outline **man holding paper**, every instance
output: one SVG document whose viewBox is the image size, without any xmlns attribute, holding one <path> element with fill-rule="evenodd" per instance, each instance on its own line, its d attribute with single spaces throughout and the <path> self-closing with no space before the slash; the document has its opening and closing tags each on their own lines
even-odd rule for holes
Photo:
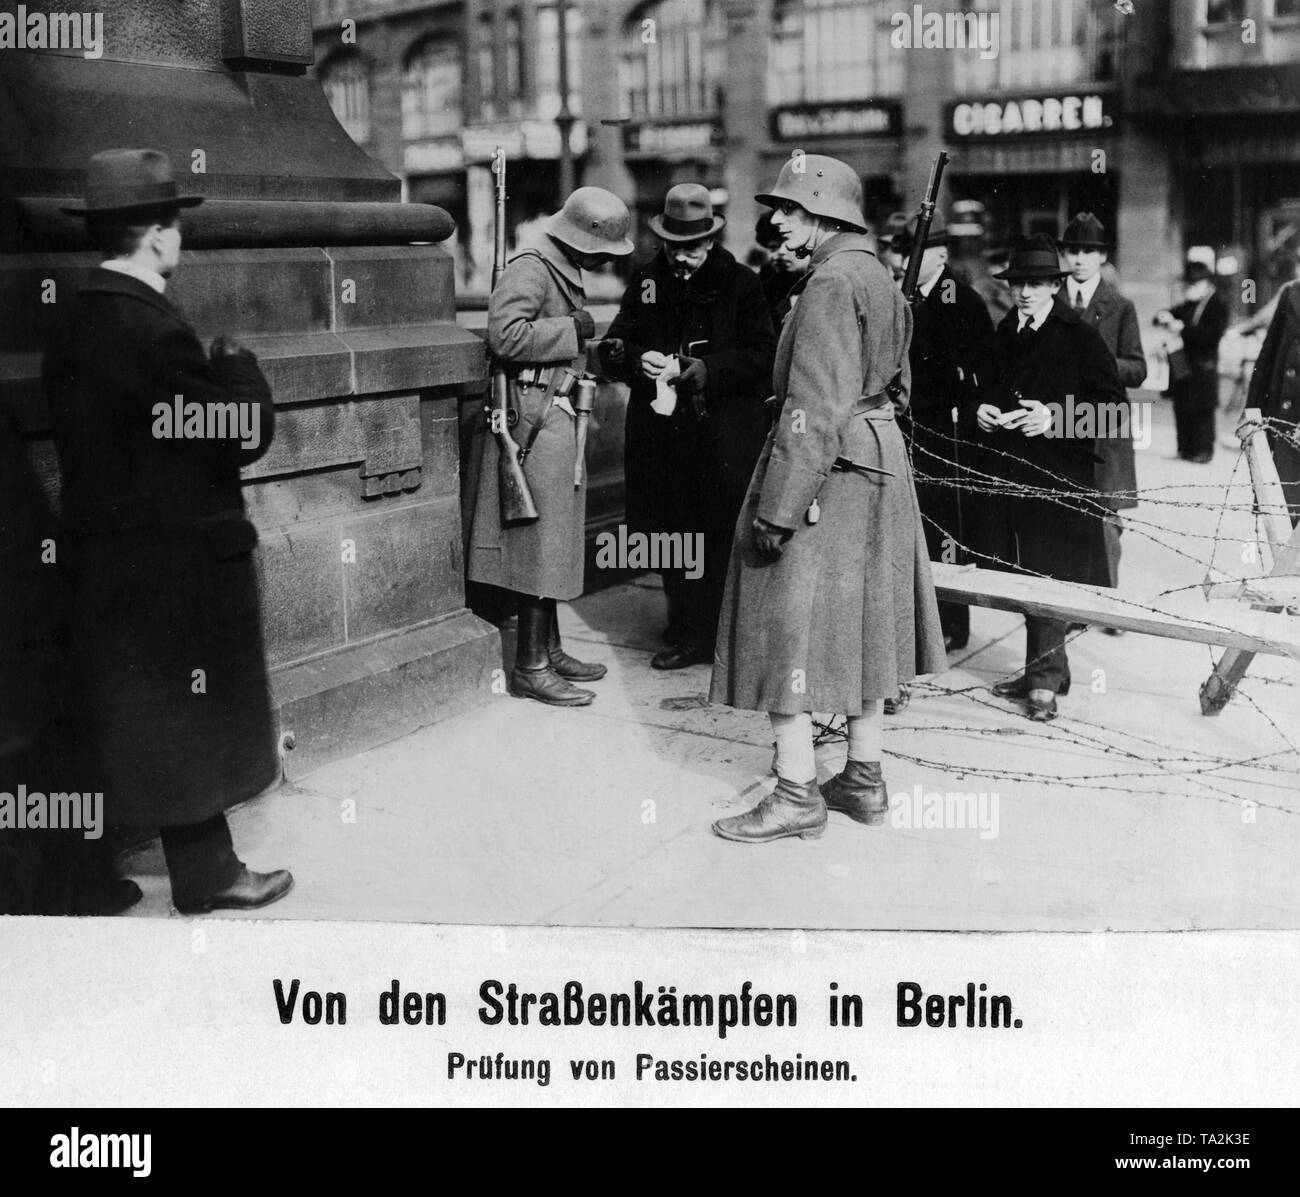
<svg viewBox="0 0 1300 1197">
<path fill-rule="evenodd" d="M 703 535 L 703 571 L 661 570 L 668 603 L 667 647 L 650 661 L 654 669 L 671 670 L 712 663 L 717 622 L 736 519 L 766 434 L 765 397 L 770 393 L 775 337 L 760 280 L 714 240 L 726 221 L 714 215 L 709 191 L 700 184 L 681 184 L 668 191 L 663 212 L 648 221 L 662 247 L 651 262 L 633 275 L 600 353 L 604 373 L 631 386 L 625 433 L 626 522 L 630 533 Z"/>
</svg>

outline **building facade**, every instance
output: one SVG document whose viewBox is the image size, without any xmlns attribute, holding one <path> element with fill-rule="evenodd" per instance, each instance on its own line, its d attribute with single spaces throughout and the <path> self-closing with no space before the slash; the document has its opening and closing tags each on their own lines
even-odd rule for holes
<svg viewBox="0 0 1300 1197">
<path fill-rule="evenodd" d="M 1093 210 L 1115 234 L 1120 275 L 1143 313 L 1168 303 L 1187 247 L 1210 247 L 1223 275 L 1255 277 L 1262 304 L 1279 282 L 1287 239 L 1300 225 L 1299 0 L 1144 0 L 1131 6 L 1099 0 L 961 0 L 916 5 L 893 0 L 568 0 L 566 7 L 576 181 L 606 186 L 627 198 L 647 249 L 646 221 L 677 181 L 703 182 L 729 217 L 728 241 L 743 257 L 760 210 L 753 202 L 794 150 L 832 154 L 851 163 L 863 179 L 869 219 L 918 207 L 932 160 L 940 148 L 951 155 L 941 203 L 972 200 L 984 205 L 984 245 L 1006 245 L 1016 234 L 1058 230 L 1079 209 Z M 526 225 L 559 203 L 558 26 L 555 0 L 472 0 L 440 4 L 316 0 L 317 68 L 337 113 L 355 137 L 405 180 L 410 197 L 443 204 L 458 219 L 464 279 L 479 287 L 491 235 L 491 178 L 485 164 L 495 143 L 512 155 L 510 226 Z M 343 40 L 347 21 L 356 26 L 354 43 Z"/>
</svg>

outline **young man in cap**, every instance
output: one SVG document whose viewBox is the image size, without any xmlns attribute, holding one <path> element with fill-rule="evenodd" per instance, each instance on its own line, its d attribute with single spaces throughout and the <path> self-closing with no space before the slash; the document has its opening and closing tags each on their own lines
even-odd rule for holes
<svg viewBox="0 0 1300 1197">
<path fill-rule="evenodd" d="M 715 241 L 726 220 L 714 214 L 708 190 L 699 184 L 681 184 L 668 191 L 662 212 L 648 221 L 660 244 L 659 254 L 631 278 L 601 351 L 605 372 L 631 386 L 625 433 L 626 521 L 630 531 L 650 535 L 666 533 L 703 547 L 703 569 L 662 568 L 667 605 L 669 646 L 650 660 L 653 668 L 668 671 L 711 662 L 735 523 L 766 434 L 765 398 L 770 392 L 775 338 L 760 280 Z M 666 373 L 677 398 L 670 411 L 655 403 L 658 380 Z"/>
<path fill-rule="evenodd" d="M 62 471 L 63 512 L 71 611 L 71 701 L 82 738 L 72 749 L 103 794 L 107 823 L 159 828 L 176 907 L 184 913 L 263 906 L 285 895 L 294 883 L 290 872 L 255 873 L 236 858 L 224 811 L 273 785 L 280 770 L 268 695 L 253 551 L 258 533 L 245 514 L 239 470 L 266 452 L 275 428 L 270 391 L 253 355 L 229 337 L 215 338 L 209 355 L 164 292 L 181 256 L 180 210 L 200 204 L 199 196 L 179 194 L 167 156 L 153 150 L 110 150 L 91 158 L 86 203 L 63 211 L 82 217 L 105 258 L 81 288 L 45 355 L 44 386 Z M 188 410 L 249 414 L 258 432 L 255 446 L 229 425 L 245 422 L 204 420 L 205 429 L 232 435 L 170 435 L 158 425 L 157 406 L 170 410 L 178 395 Z"/>
<path fill-rule="evenodd" d="M 546 222 L 546 235 L 537 248 L 523 251 L 510 262 L 491 294 L 487 334 L 488 348 L 507 370 L 514 439 L 526 453 L 523 472 L 539 514 L 535 521 L 507 525 L 502 521 L 498 487 L 498 442 L 492 434 L 489 412 L 477 431 L 476 480 L 470 479 L 468 579 L 513 592 L 518 606 L 518 636 L 511 690 L 517 695 L 564 708 L 592 703 L 595 693 L 571 683 L 602 679 L 606 666 L 577 660 L 563 650 L 556 619 L 556 600 L 570 600 L 582 594 L 585 555 L 586 469 L 575 473 L 577 413 L 561 388 L 567 367 L 577 372 L 585 369 L 585 345 L 595 334 L 594 320 L 586 308 L 584 271 L 631 253 L 630 214 L 622 199 L 598 187 L 581 187 Z"/>
<path fill-rule="evenodd" d="M 1058 298 L 1097 329 L 1116 363 L 1118 375 L 1127 400 L 1127 388 L 1140 386 L 1148 374 L 1135 307 L 1102 277 L 1102 266 L 1106 262 L 1110 243 L 1103 225 L 1092 213 L 1081 212 L 1068 224 L 1060 243 L 1070 275 Z M 1134 451 L 1130 422 L 1101 439 L 1100 449 L 1102 460 L 1096 481 L 1106 509 L 1103 519 L 1109 585 L 1117 586 L 1123 524 L 1119 511 L 1137 506 Z M 1104 628 L 1109 634 L 1118 634 L 1118 629 Z"/>
<path fill-rule="evenodd" d="M 1215 441 L 1215 415 L 1218 405 L 1218 347 L 1227 325 L 1227 309 L 1215 292 L 1213 270 L 1205 262 L 1190 260 L 1185 264 L 1184 281 L 1186 288 L 1183 302 L 1168 311 L 1157 312 L 1154 322 L 1181 337 L 1187 368 L 1185 377 L 1171 378 L 1168 393 L 1174 404 L 1178 454 L 1181 459 L 1204 465 L 1212 460 Z"/>
<path fill-rule="evenodd" d="M 991 385 L 982 395 L 976 418 L 1007 488 L 1006 512 L 1020 571 L 1061 580 L 1105 585 L 1107 572 L 1100 514 L 1105 509 L 1097 494 L 1098 447 L 1096 405 L 1121 401 L 1123 394 L 1114 360 L 1097 330 L 1070 307 L 1056 302 L 1063 276 L 1054 239 L 1039 233 L 1015 246 L 1007 268 L 995 276 L 1007 280 L 1016 305 L 996 329 Z M 1027 700 L 1027 715 L 1033 721 L 1048 721 L 1057 715 L 1056 695 L 1068 692 L 1070 680 L 1065 646 L 1068 622 L 1027 614 L 1026 666 L 1022 677 L 992 687 L 997 696 Z M 1070 427 L 1057 427 L 1050 404 L 1073 417 Z"/>
<path fill-rule="evenodd" d="M 977 540 L 981 515 L 978 495 L 963 491 L 964 467 L 971 466 L 969 447 L 982 379 L 986 381 L 995 332 L 985 305 L 975 289 L 959 281 L 948 267 L 949 237 L 941 216 L 936 213 L 923 249 L 918 282 L 920 300 L 913 308 L 914 325 L 909 351 L 912 381 L 911 399 L 903 426 L 909 445 L 931 561 L 965 562 L 966 546 Z M 946 650 L 954 651 L 968 644 L 970 623 L 969 605 L 940 601 L 939 610 Z M 915 247 L 916 223 L 894 239 L 906 269 Z"/>
</svg>

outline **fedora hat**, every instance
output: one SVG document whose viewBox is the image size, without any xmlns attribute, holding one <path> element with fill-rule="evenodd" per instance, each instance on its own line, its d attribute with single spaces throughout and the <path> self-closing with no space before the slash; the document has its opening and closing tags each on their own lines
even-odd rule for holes
<svg viewBox="0 0 1300 1197">
<path fill-rule="evenodd" d="M 1103 225 L 1091 212 L 1080 212 L 1067 225 L 1063 235 L 1060 239 L 1060 244 L 1063 248 L 1110 249 L 1110 242 Z"/>
<path fill-rule="evenodd" d="M 697 241 L 714 235 L 725 226 L 725 218 L 714 215 L 709 190 L 700 184 L 684 183 L 672 187 L 665 197 L 663 214 L 650 217 L 648 224 L 654 234 L 664 240 L 681 243 Z"/>
<path fill-rule="evenodd" d="M 203 196 L 179 193 L 170 160 L 164 152 L 148 149 L 112 149 L 95 154 L 88 163 L 85 203 L 61 207 L 65 214 L 84 217 L 166 207 L 193 207 L 203 202 Z"/>
<path fill-rule="evenodd" d="M 941 213 L 936 209 L 925 242 L 925 249 L 941 246 L 948 246 L 952 239 Z M 913 217 L 904 229 L 896 233 L 893 238 L 893 250 L 905 256 L 910 255 L 916 236 L 919 217 Z"/>
<path fill-rule="evenodd" d="M 1069 272 L 1061 269 L 1055 241 L 1048 234 L 1040 233 L 1020 240 L 1011 250 L 1007 268 L 994 274 L 993 277 L 1009 281 L 1022 281 L 1035 280 L 1042 281 L 1059 280 Z"/>
</svg>

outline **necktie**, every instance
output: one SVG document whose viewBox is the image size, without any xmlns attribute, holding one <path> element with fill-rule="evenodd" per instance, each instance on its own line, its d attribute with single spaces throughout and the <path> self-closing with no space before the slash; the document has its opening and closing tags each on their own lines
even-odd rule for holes
<svg viewBox="0 0 1300 1197">
<path fill-rule="evenodd" d="M 1074 293 L 1074 309 L 1081 313 L 1086 307 L 1081 288 L 1075 288 Z"/>
<path fill-rule="evenodd" d="M 1023 326 L 1018 330 L 1018 338 L 1022 341 L 1026 341 L 1035 333 L 1035 328 L 1032 319 L 1025 322 Z"/>
</svg>

